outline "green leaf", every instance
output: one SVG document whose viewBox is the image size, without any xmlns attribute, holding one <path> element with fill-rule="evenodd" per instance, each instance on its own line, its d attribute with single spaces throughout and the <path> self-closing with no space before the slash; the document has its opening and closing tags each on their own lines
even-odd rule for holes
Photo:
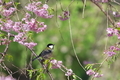
<svg viewBox="0 0 120 80">
<path fill-rule="evenodd" d="M 13 56 L 9 54 L 8 54 L 5 56 L 8 61 L 13 61 Z"/>
<path fill-rule="evenodd" d="M 95 71 L 98 69 L 96 68 L 91 69 L 94 71 Z"/>
<path fill-rule="evenodd" d="M 35 71 L 31 70 L 27 70 L 29 75 L 30 80 L 32 77 L 32 73 Z"/>
<path fill-rule="evenodd" d="M 72 75 L 74 80 L 76 80 L 77 79 L 76 75 Z"/>
<path fill-rule="evenodd" d="M 41 68 L 37 70 L 38 73 L 42 73 L 44 69 L 42 68 Z"/>
<path fill-rule="evenodd" d="M 114 29 L 120 30 L 120 27 L 118 27 Z"/>
<path fill-rule="evenodd" d="M 0 30 L 0 37 L 2 37 L 8 34 L 7 33 L 7 32 Z"/>
<path fill-rule="evenodd" d="M 36 78 L 36 80 L 44 80 L 45 79 L 45 75 L 46 74 L 43 73 L 39 74 Z"/>
<path fill-rule="evenodd" d="M 17 7 L 20 3 L 19 2 L 15 2 L 15 6 Z"/>
<path fill-rule="evenodd" d="M 41 80 L 41 75 L 38 75 L 36 79 L 37 80 Z"/>
<path fill-rule="evenodd" d="M 10 2 L 10 0 L 6 0 L 3 2 Z"/>
<path fill-rule="evenodd" d="M 44 64 L 48 64 L 49 62 L 49 60 L 47 58 L 44 63 Z"/>
<path fill-rule="evenodd" d="M 0 33 L 0 37 L 4 37 L 6 35 L 4 33 Z"/>
<path fill-rule="evenodd" d="M 29 75 L 30 80 L 32 76 L 31 75 L 31 71 L 27 70 Z"/>
<path fill-rule="evenodd" d="M 85 66 L 86 70 L 87 68 L 88 70 L 93 68 L 93 64 L 89 64 Z"/>
<path fill-rule="evenodd" d="M 49 14 L 53 14 L 55 10 L 52 8 L 48 8 L 48 10 L 47 10 Z"/>
<path fill-rule="evenodd" d="M 33 32 L 29 31 L 27 34 L 29 40 L 34 40 L 32 39 L 33 33 Z"/>
<path fill-rule="evenodd" d="M 49 69 L 53 66 L 52 65 L 49 61 L 47 64 L 47 69 Z"/>
<path fill-rule="evenodd" d="M 47 64 L 47 69 L 50 69 L 52 66 L 52 64 L 51 64 L 49 59 L 46 59 L 44 63 L 46 66 Z"/>
</svg>

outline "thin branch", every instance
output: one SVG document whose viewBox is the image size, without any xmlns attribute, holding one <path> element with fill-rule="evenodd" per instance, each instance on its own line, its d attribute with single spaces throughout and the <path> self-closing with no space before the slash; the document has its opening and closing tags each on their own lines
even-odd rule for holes
<svg viewBox="0 0 120 80">
<path fill-rule="evenodd" d="M 50 1 L 48 0 L 46 0 L 45 3 L 46 4 Z"/>
<path fill-rule="evenodd" d="M 58 68 L 65 73 L 66 71 L 65 72 L 62 68 L 64 68 L 66 70 L 68 69 L 63 65 L 60 66 L 63 67 L 61 68 Z M 75 75 L 79 80 L 82 80 L 82 78 L 81 78 L 74 73 L 71 74 Z"/>
<path fill-rule="evenodd" d="M 114 2 L 119 5 L 120 5 L 120 3 L 114 0 L 112 1 Z"/>
<path fill-rule="evenodd" d="M 52 75 L 47 68 L 47 72 L 51 80 L 55 80 L 54 79 Z"/>
<path fill-rule="evenodd" d="M 64 11 L 63 6 L 62 8 L 61 0 L 60 2 L 60 6 L 62 11 Z"/>
<path fill-rule="evenodd" d="M 101 68 L 104 63 L 109 57 L 108 56 L 100 63 L 100 67 L 99 65 L 97 70 L 98 72 L 100 68 Z M 92 77 L 91 80 L 94 80 L 95 77 Z M 93 74 L 96 75 L 98 73 Z"/>
<path fill-rule="evenodd" d="M 9 76 L 10 75 L 12 74 L 12 71 L 8 68 L 6 66 L 3 61 L 0 65 L 4 70 L 8 72 Z M 1 64 L 2 64 L 2 65 L 1 66 Z"/>
<path fill-rule="evenodd" d="M 79 59 L 76 52 L 74 45 L 72 34 L 71 23 L 69 18 L 69 25 L 70 37 L 71 42 L 74 53 L 77 60 L 79 64 L 83 69 L 85 71 L 86 71 Z M 69 9 L 68 10 L 69 12 Z"/>
<path fill-rule="evenodd" d="M 7 44 L 5 50 L 4 49 L 4 53 L 5 55 L 8 50 L 9 44 Z M 8 33 L 8 41 L 10 37 L 10 33 Z"/>
<path fill-rule="evenodd" d="M 20 71 L 20 73 L 25 75 L 25 77 L 27 77 L 25 72 L 21 69 L 13 64 L 11 65 L 19 70 L 15 71 L 17 72 L 11 73 L 14 74 Z M 26 70 L 26 69 L 25 68 L 25 70 Z"/>
<path fill-rule="evenodd" d="M 84 13 L 86 5 L 86 0 L 83 2 L 83 7 L 82 18 L 84 18 Z"/>
<path fill-rule="evenodd" d="M 90 1 L 95 4 L 97 7 L 98 5 L 98 7 L 106 16 L 114 27 L 114 22 L 111 18 L 103 9 L 100 5 L 92 0 Z"/>
<path fill-rule="evenodd" d="M 15 13 L 17 17 L 18 21 L 20 21 L 20 18 L 19 18 L 17 10 L 15 12 Z M 16 1 L 12 0 L 13 4 L 13 6 L 17 9 L 17 8 L 14 2 Z"/>
<path fill-rule="evenodd" d="M 0 52 L 1 56 L 2 54 L 1 60 L 3 59 L 7 52 L 9 47 L 9 43 L 7 43 L 5 48 L 4 51 L 5 52 Z M 11 36 L 9 32 L 7 36 L 8 37 L 8 41 L 10 37 Z M 2 61 L 0 61 L 0 62 L 1 62 Z"/>
</svg>

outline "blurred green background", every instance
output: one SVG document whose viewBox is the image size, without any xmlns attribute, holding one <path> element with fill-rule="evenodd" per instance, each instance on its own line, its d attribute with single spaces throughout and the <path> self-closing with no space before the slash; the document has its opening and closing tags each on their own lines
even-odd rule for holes
<svg viewBox="0 0 120 80">
<path fill-rule="evenodd" d="M 108 46 L 114 44 L 117 40 L 115 37 L 107 39 L 106 29 L 107 27 L 107 20 L 105 16 L 94 4 L 89 1 L 87 1 L 85 10 L 84 11 L 84 16 L 83 13 L 83 5 L 82 1 L 76 0 L 75 0 L 71 2 L 71 0 L 62 0 L 58 1 L 54 0 L 49 0 L 47 4 L 52 8 L 54 9 L 54 17 L 50 19 L 45 19 L 40 17 L 36 18 L 41 22 L 46 22 L 44 23 L 48 26 L 47 28 L 44 32 L 36 33 L 33 34 L 32 38 L 34 42 L 38 43 L 38 45 L 34 47 L 35 51 L 37 55 L 45 48 L 48 43 L 52 43 L 55 44 L 54 55 L 55 59 L 63 61 L 63 63 L 68 69 L 72 69 L 76 75 L 80 77 L 84 80 L 89 80 L 89 78 L 86 74 L 86 73 L 81 67 L 78 63 L 74 53 L 73 47 L 71 43 L 71 36 L 75 47 L 75 50 L 79 58 L 81 63 L 85 66 L 84 62 L 88 62 L 93 63 L 101 62 L 104 58 L 103 52 L 105 49 L 106 42 L 107 44 L 107 49 L 108 47 Z M 7 54 L 12 56 L 13 57 L 8 60 L 7 56 L 6 58 L 6 64 L 10 70 L 14 72 L 18 70 L 19 69 L 25 69 L 28 65 L 32 57 L 33 58 L 34 57 L 29 50 L 28 50 L 23 46 L 13 41 L 10 45 L 9 50 Z M 115 70 L 119 67 L 120 67 L 119 63 L 115 63 L 111 65 L 117 65 L 117 67 L 110 67 L 113 69 L 108 69 L 107 62 L 102 68 L 104 76 L 102 78 L 96 79 L 94 80 L 113 80 L 110 75 L 114 75 L 110 72 L 115 72 L 116 76 L 116 80 L 119 80 L 120 76 L 120 74 Z M 63 21 L 59 20 L 57 16 L 62 13 L 62 12 L 61 8 L 65 10 L 66 10 L 69 5 L 70 15 L 70 22 L 69 24 L 69 20 Z M 50 70 L 56 80 L 66 80 L 66 78 L 63 72 L 58 69 L 53 69 L 55 70 Z M 27 0 L 15 0 L 16 2 L 20 2 L 19 10 L 20 9 L 19 13 L 18 13 L 20 18 L 24 17 L 23 14 L 25 14 L 23 10 L 25 5 L 26 5 L 30 2 Z M 40 68 L 41 66 L 37 60 L 31 64 L 34 69 L 36 68 Z M 14 77 L 16 77 L 20 76 L 21 72 L 22 71 L 20 71 L 16 73 L 15 72 Z M 2 52 L 5 46 L 0 46 L 0 51 Z M 24 80 L 25 76 L 23 75 L 24 77 L 21 76 L 20 80 Z M 70 27 L 71 29 L 72 35 L 71 35 L 70 34 Z M 1 73 L 5 70 L 1 69 Z M 14 16 L 13 19 L 16 19 L 16 16 Z M 45 0 L 42 0 L 43 4 Z M 13 63 L 15 66 L 17 67 L 13 67 Z M 45 79 L 48 80 L 50 79 Z"/>
</svg>

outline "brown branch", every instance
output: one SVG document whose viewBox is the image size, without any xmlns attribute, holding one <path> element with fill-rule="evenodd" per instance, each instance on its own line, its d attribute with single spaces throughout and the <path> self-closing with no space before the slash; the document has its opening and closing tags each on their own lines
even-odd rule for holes
<svg viewBox="0 0 120 80">
<path fill-rule="evenodd" d="M 47 71 L 46 71 L 49 76 L 51 80 L 54 80 L 52 75 L 47 68 Z"/>
<path fill-rule="evenodd" d="M 5 49 L 3 53 L 3 56 L 7 53 L 9 45 L 10 44 L 7 44 Z"/>
<path fill-rule="evenodd" d="M 12 73 L 12 71 L 8 68 L 7 67 L 3 61 L 0 65 L 0 67 L 1 67 L 6 71 L 7 71 L 10 76 Z"/>
<path fill-rule="evenodd" d="M 4 57 L 5 56 L 7 52 L 9 47 L 9 43 L 7 43 L 5 48 L 4 51 L 5 52 L 0 52 L 0 53 L 2 56 L 0 60 L 0 62 L 2 62 Z M 7 36 L 8 37 L 8 41 L 10 37 L 11 36 L 9 32 Z"/>
<path fill-rule="evenodd" d="M 95 4 L 106 16 L 114 27 L 114 24 L 115 26 L 114 22 L 108 14 L 108 13 L 103 10 L 103 8 L 98 4 L 100 3 L 95 2 L 92 0 L 90 1 Z"/>
<path fill-rule="evenodd" d="M 9 44 L 10 43 L 6 44 L 6 48 L 4 50 L 3 55 L 5 55 L 7 53 L 9 45 Z M 8 33 L 7 37 L 8 35 L 8 41 L 10 37 L 10 33 Z"/>
</svg>

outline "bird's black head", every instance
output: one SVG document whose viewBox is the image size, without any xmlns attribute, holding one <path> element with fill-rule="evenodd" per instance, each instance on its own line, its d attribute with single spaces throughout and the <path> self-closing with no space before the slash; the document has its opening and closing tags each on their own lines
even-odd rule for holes
<svg viewBox="0 0 120 80">
<path fill-rule="evenodd" d="M 54 48 L 54 44 L 49 44 L 46 46 L 52 49 Z"/>
</svg>

